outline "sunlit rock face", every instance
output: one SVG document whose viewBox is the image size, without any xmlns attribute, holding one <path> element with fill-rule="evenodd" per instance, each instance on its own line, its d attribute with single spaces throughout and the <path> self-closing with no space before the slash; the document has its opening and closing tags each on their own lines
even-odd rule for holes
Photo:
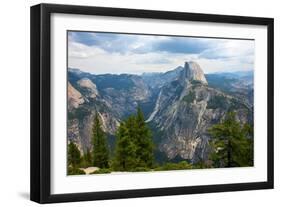
<svg viewBox="0 0 281 207">
<path fill-rule="evenodd" d="M 77 82 L 81 88 L 82 88 L 86 89 L 88 93 L 87 95 L 92 98 L 96 98 L 97 95 L 98 97 L 98 91 L 96 86 L 90 79 L 86 78 L 83 78 L 81 79 Z"/>
<path fill-rule="evenodd" d="M 79 106 L 80 105 L 84 103 L 84 99 L 79 91 L 74 88 L 71 84 L 71 83 L 68 82 L 68 91 L 67 89 L 68 95 L 68 109 L 71 110 L 74 108 L 78 108 Z"/>
<path fill-rule="evenodd" d="M 204 84 L 207 84 L 207 80 L 206 79 L 203 71 L 199 65 L 198 63 L 192 61 L 190 62 L 185 62 L 184 69 L 182 70 L 181 77 L 183 79 L 187 79 L 185 80 L 191 81 L 196 80 L 194 81 L 199 81 Z"/>
</svg>

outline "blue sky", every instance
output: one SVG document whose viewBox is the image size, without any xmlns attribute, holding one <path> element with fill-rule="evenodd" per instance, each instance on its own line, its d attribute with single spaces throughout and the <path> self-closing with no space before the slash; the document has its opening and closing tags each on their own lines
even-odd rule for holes
<svg viewBox="0 0 281 207">
<path fill-rule="evenodd" d="M 118 74 L 123 73 L 140 74 L 144 72 L 164 72 L 172 69 L 184 64 L 185 61 L 195 61 L 200 64 L 205 73 L 241 71 L 254 69 L 254 41 L 250 40 L 217 39 L 213 38 L 202 38 L 186 37 L 126 34 L 108 33 L 84 32 L 68 32 L 68 50 L 69 54 L 68 61 L 69 67 L 76 68 L 96 74 L 110 73 L 114 73 Z"/>
</svg>

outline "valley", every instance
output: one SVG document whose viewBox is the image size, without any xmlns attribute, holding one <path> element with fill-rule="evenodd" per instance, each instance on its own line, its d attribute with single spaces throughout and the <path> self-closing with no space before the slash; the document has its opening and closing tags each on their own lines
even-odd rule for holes
<svg viewBox="0 0 281 207">
<path fill-rule="evenodd" d="M 145 121 L 152 133 L 154 161 L 157 166 L 166 163 L 179 163 L 184 161 L 189 165 L 204 163 L 207 167 L 211 155 L 214 151 L 210 129 L 214 126 L 222 123 L 230 112 L 234 114 L 234 120 L 242 125 L 253 126 L 253 72 L 216 73 L 206 74 L 198 63 L 190 61 L 164 73 L 144 73 L 140 75 L 126 74 L 107 74 L 97 75 L 85 72 L 78 69 L 68 68 L 68 92 L 67 137 L 68 143 L 73 142 L 83 156 L 92 150 L 92 134 L 94 117 L 99 117 L 102 130 L 105 132 L 109 150 L 109 156 L 113 156 L 116 143 L 116 132 L 122 122 L 136 112 L 139 107 L 143 113 Z M 223 166 L 226 164 L 219 164 L 216 166 Z"/>
</svg>

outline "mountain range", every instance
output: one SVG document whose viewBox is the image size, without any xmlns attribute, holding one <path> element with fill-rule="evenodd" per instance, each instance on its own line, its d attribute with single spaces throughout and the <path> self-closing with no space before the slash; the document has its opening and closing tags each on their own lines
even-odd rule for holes
<svg viewBox="0 0 281 207">
<path fill-rule="evenodd" d="M 152 130 L 155 146 L 155 159 L 159 162 L 168 161 L 187 160 L 195 163 L 199 161 L 208 159 L 208 155 L 210 150 L 208 129 L 213 125 L 220 122 L 229 111 L 236 111 L 236 119 L 243 123 L 253 123 L 253 71 L 242 72 L 205 74 L 197 62 L 184 62 L 184 65 L 163 73 L 144 73 L 140 75 L 124 74 L 107 74 L 97 75 L 85 72 L 78 69 L 68 68 L 68 99 L 67 140 L 75 143 L 78 147 L 82 154 L 91 148 L 91 140 L 92 120 L 97 112 L 101 120 L 103 130 L 107 133 L 108 141 L 112 150 L 115 143 L 115 133 L 118 126 L 123 119 L 136 112 L 137 106 L 140 106 L 145 116 L 147 122 Z"/>
</svg>

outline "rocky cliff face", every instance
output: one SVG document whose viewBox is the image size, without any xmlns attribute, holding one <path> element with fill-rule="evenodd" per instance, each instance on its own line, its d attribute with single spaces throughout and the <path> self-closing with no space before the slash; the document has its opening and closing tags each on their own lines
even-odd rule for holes
<svg viewBox="0 0 281 207">
<path fill-rule="evenodd" d="M 79 106 L 80 105 L 84 103 L 84 100 L 80 92 L 75 89 L 71 84 L 71 83 L 68 82 L 68 90 L 67 88 L 68 94 L 68 109 L 71 110 L 74 108 L 78 108 Z"/>
<path fill-rule="evenodd" d="M 157 102 L 153 112 L 147 121 L 153 123 L 157 129 L 161 131 L 162 136 L 159 149 L 167 155 L 170 160 L 177 156 L 195 162 L 202 159 L 206 159 L 209 151 L 208 144 L 210 137 L 208 134 L 208 128 L 222 120 L 228 111 L 232 110 L 236 111 L 238 115 L 237 118 L 242 122 L 247 122 L 251 120 L 251 109 L 234 97 L 213 88 L 209 87 L 206 79 L 202 70 L 198 64 L 193 62 L 189 63 L 185 63 L 185 66 L 178 79 L 166 84 L 161 90 L 157 99 Z"/>
<path fill-rule="evenodd" d="M 209 144 L 210 137 L 208 133 L 208 128 L 222 120 L 228 111 L 237 111 L 237 119 L 241 122 L 252 122 L 252 105 L 242 99 L 240 93 L 233 92 L 229 93 L 219 87 L 214 87 L 209 85 L 203 71 L 197 63 L 193 62 L 186 62 L 183 67 L 179 67 L 174 70 L 164 73 L 146 74 L 141 76 L 133 75 L 94 75 L 75 70 L 69 70 L 69 87 L 68 110 L 68 140 L 74 140 L 81 150 L 84 151 L 91 147 L 91 137 L 92 121 L 95 114 L 98 113 L 102 121 L 103 128 L 109 135 L 114 136 L 116 130 L 121 120 L 135 112 L 137 105 L 141 105 L 146 113 L 147 122 L 152 126 L 156 144 L 158 150 L 164 153 L 168 159 L 173 159 L 177 157 L 195 162 L 207 158 L 209 150 Z M 249 93 L 244 96 L 242 93 L 243 97 L 248 100 Z"/>
<path fill-rule="evenodd" d="M 68 109 L 67 132 L 68 140 L 73 142 L 77 145 L 80 150 L 82 154 L 91 148 L 92 121 L 94 117 L 97 112 L 100 118 L 101 118 L 103 130 L 110 134 L 114 134 L 119 124 L 119 120 L 112 109 L 112 105 L 105 100 L 99 93 L 95 83 L 90 79 L 85 74 L 80 71 L 75 70 L 69 75 L 71 76 L 75 76 L 77 80 L 73 81 L 70 77 L 72 83 L 68 82 Z"/>
<path fill-rule="evenodd" d="M 121 119 L 135 112 L 138 103 L 145 103 L 149 101 L 150 91 L 148 87 L 141 78 L 141 77 L 133 75 L 101 75 L 97 76 L 82 72 L 78 70 L 69 70 L 69 79 L 70 81 L 68 89 L 68 140 L 74 142 L 83 153 L 90 149 L 92 144 L 91 141 L 92 127 L 94 117 L 97 113 L 100 118 L 103 130 L 110 136 L 114 136 Z"/>
<path fill-rule="evenodd" d="M 86 78 L 84 78 L 80 79 L 77 83 L 83 90 L 84 88 L 84 92 L 86 96 L 92 98 L 96 98 L 98 95 L 97 87 L 96 86 L 90 79 Z"/>
<path fill-rule="evenodd" d="M 202 83 L 203 84 L 207 84 L 207 80 L 206 79 L 203 71 L 199 65 L 195 62 L 185 62 L 184 68 L 181 72 L 180 77 L 183 81 L 198 81 Z"/>
</svg>

